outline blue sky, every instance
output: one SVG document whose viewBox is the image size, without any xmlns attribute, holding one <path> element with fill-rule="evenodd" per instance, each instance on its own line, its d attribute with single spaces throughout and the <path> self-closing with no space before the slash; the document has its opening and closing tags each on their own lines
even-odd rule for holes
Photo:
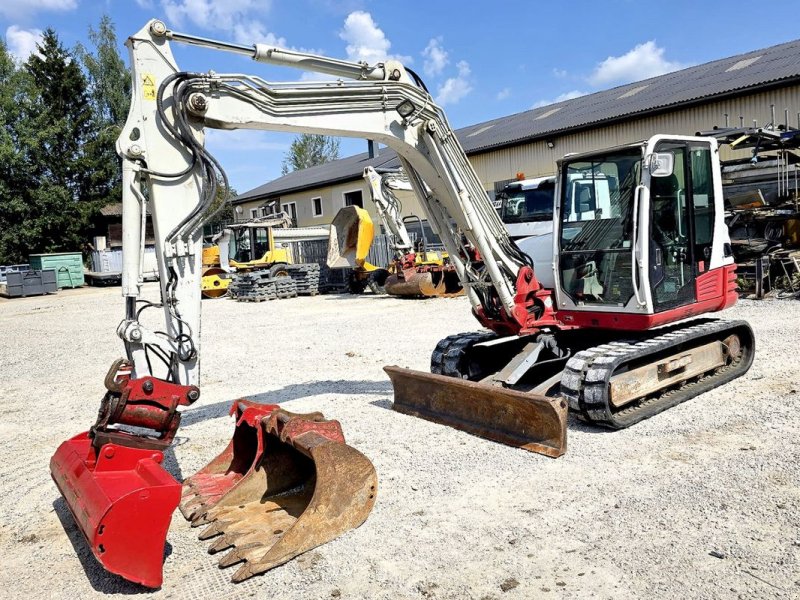
<svg viewBox="0 0 800 600">
<path fill-rule="evenodd" d="M 41 30 L 52 26 L 67 47 L 87 40 L 87 29 L 106 12 L 115 23 L 120 42 L 154 16 L 164 20 L 174 30 L 243 43 L 262 42 L 334 56 L 376 62 L 387 56 L 403 60 L 423 77 L 456 128 L 705 62 L 800 38 L 791 24 L 798 4 L 788 0 L 757 3 L 745 0 L 644 2 L 637 0 L 510 1 L 478 2 L 443 0 L 384 2 L 361 0 L 110 0 L 0 0 L 0 32 L 12 52 L 22 60 L 33 50 Z M 280 163 L 292 139 L 291 135 L 265 132 L 211 132 L 207 146 L 220 159 L 237 191 L 244 192 L 280 175 Z M 248 72 L 276 81 L 299 80 L 301 72 L 257 64 L 242 57 L 174 44 L 176 58 L 183 69 Z M 364 151 L 366 144 L 360 140 L 342 140 L 341 156 Z"/>
</svg>

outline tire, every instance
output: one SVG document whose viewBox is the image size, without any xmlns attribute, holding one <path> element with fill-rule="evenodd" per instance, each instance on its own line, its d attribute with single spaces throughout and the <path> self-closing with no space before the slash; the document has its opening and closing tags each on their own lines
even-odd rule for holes
<svg viewBox="0 0 800 600">
<path fill-rule="evenodd" d="M 273 265 L 269 269 L 269 273 L 270 277 L 275 278 L 281 276 L 289 276 L 289 272 L 285 263 L 281 263 Z"/>
</svg>

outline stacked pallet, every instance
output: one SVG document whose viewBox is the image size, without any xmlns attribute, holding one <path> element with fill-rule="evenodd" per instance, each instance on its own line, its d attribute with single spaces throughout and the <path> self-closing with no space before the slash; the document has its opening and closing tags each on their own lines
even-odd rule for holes
<svg viewBox="0 0 800 600">
<path fill-rule="evenodd" d="M 296 285 L 297 294 L 313 296 L 319 294 L 320 272 L 320 265 L 316 263 L 304 264 L 287 265 L 286 270 Z"/>
<path fill-rule="evenodd" d="M 283 299 L 293 298 L 298 296 L 297 284 L 293 278 L 289 276 L 279 276 L 273 280 L 275 283 L 277 297 Z"/>
<path fill-rule="evenodd" d="M 259 302 L 267 300 L 273 300 L 278 298 L 276 282 L 275 278 L 270 277 L 269 271 L 263 270 L 236 274 L 230 283 L 228 289 L 228 296 L 238 301 Z"/>
</svg>

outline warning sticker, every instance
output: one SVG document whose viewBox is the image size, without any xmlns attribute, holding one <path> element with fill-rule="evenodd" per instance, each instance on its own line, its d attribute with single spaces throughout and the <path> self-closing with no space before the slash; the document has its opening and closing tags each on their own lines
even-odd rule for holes
<svg viewBox="0 0 800 600">
<path fill-rule="evenodd" d="M 143 76 L 142 86 L 143 92 L 143 96 L 145 100 L 155 100 L 156 98 L 155 78 L 152 74 L 146 73 Z"/>
</svg>

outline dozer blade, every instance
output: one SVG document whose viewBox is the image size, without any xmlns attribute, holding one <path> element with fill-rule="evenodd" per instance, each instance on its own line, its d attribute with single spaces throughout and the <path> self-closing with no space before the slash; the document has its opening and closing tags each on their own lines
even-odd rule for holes
<svg viewBox="0 0 800 600">
<path fill-rule="evenodd" d="M 327 262 L 328 268 L 363 268 L 374 237 L 374 226 L 368 211 L 356 206 L 348 206 L 339 210 L 332 221 L 329 236 L 329 244 Z"/>
<path fill-rule="evenodd" d="M 390 378 L 394 389 L 393 410 L 453 427 L 490 440 L 553 457 L 559 457 L 566 452 L 566 429 L 568 408 L 565 400 L 488 385 L 472 381 L 406 369 L 394 366 L 388 366 L 383 368 Z"/>
<path fill-rule="evenodd" d="M 161 451 L 134 448 L 108 443 L 98 453 L 94 450 L 89 433 L 85 432 L 63 442 L 49 462 L 51 474 L 96 558 L 106 570 L 148 587 L 157 588 L 162 585 L 162 567 L 165 541 L 172 514 L 180 501 L 181 486 L 160 464 L 163 458 Z"/>
<path fill-rule="evenodd" d="M 226 460 L 230 465 L 251 463 L 251 468 L 237 467 L 242 476 L 220 496 L 210 501 L 203 511 L 194 512 L 193 526 L 206 525 L 199 538 L 213 540 L 209 553 L 228 551 L 219 562 L 222 568 L 243 563 L 232 577 L 232 581 L 239 582 L 285 563 L 300 554 L 325 543 L 362 524 L 372 509 L 377 491 L 377 479 L 373 464 L 363 455 L 345 443 L 338 421 L 326 421 L 320 414 L 297 415 L 272 407 L 260 414 L 255 422 L 261 433 L 239 435 L 239 439 L 255 445 L 255 457 L 252 448 L 243 449 L 236 444 L 238 431 L 257 408 L 249 402 L 239 420 L 230 453 L 226 451 L 190 480 L 190 485 L 197 489 L 200 475 L 232 473 L 235 469 L 219 468 Z"/>
</svg>

